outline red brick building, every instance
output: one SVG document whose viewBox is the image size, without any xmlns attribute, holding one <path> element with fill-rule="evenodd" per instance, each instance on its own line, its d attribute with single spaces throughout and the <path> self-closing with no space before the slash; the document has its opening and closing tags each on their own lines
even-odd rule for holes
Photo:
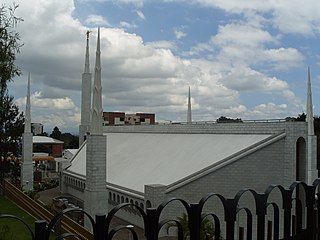
<svg viewBox="0 0 320 240">
<path fill-rule="evenodd" d="M 151 113 L 143 113 L 127 114 L 124 112 L 104 112 L 103 115 L 104 125 L 142 125 L 146 124 L 147 125 L 151 125 L 155 124 L 155 114 Z"/>
<path fill-rule="evenodd" d="M 104 125 L 124 125 L 125 123 L 125 113 L 123 112 L 103 112 L 103 115 Z"/>
<path fill-rule="evenodd" d="M 56 157 L 60 157 L 62 156 L 63 148 L 63 144 L 64 142 L 59 140 L 44 136 L 33 136 L 33 152 L 38 152 L 47 153 L 50 155 L 48 156 Z"/>
</svg>

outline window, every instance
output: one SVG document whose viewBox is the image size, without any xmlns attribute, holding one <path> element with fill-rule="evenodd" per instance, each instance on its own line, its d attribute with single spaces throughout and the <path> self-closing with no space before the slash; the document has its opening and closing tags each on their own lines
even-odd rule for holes
<svg viewBox="0 0 320 240">
<path fill-rule="evenodd" d="M 146 208 L 151 208 L 152 206 L 150 201 L 148 199 L 146 202 Z"/>
</svg>

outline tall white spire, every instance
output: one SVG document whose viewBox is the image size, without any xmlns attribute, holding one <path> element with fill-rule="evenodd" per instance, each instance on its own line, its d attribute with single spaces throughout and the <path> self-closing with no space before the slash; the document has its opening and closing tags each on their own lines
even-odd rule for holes
<svg viewBox="0 0 320 240">
<path fill-rule="evenodd" d="M 192 119 L 191 104 L 191 96 L 190 91 L 190 87 L 189 85 L 188 100 L 188 106 L 187 119 L 187 123 L 190 124 L 192 123 Z"/>
<path fill-rule="evenodd" d="M 28 75 L 27 90 L 26 105 L 25 122 L 24 132 L 27 133 L 31 133 L 31 113 L 30 94 L 30 72 Z"/>
<path fill-rule="evenodd" d="M 86 47 L 85 62 L 84 73 L 90 73 L 90 69 L 89 56 L 89 37 L 90 31 L 87 31 L 86 34 L 87 38 L 86 39 Z"/>
<path fill-rule="evenodd" d="M 107 136 L 103 135 L 102 130 L 102 116 L 103 112 L 102 107 L 102 98 L 101 75 L 100 50 L 100 29 L 98 29 L 98 34 L 95 69 L 92 110 L 92 119 L 90 133 L 87 137 L 86 144 L 86 180 L 84 210 L 92 216 L 99 214 L 106 214 L 108 211 L 108 196 L 106 187 L 107 175 Z M 85 226 L 91 230 L 92 226 L 88 218 L 85 218 Z"/>
<path fill-rule="evenodd" d="M 92 74 L 90 73 L 89 52 L 89 37 L 90 31 L 87 31 L 86 36 L 86 47 L 85 60 L 84 71 L 82 75 L 82 81 L 81 102 L 81 122 L 79 128 L 79 145 L 81 145 L 85 139 L 86 133 L 89 132 L 90 127 L 91 109 L 91 96 L 92 86 L 91 88 L 92 82 Z"/>
<path fill-rule="evenodd" d="M 90 134 L 101 135 L 102 135 L 102 118 L 103 114 L 102 103 L 102 97 L 101 76 L 101 65 L 100 38 L 100 28 L 98 28 L 97 48 L 96 53 L 95 71 L 94 76 L 93 96 L 92 109 L 92 114 L 91 125 Z"/>
<path fill-rule="evenodd" d="M 307 113 L 306 120 L 308 124 L 308 135 L 314 135 L 314 123 L 313 108 L 312 99 L 311 84 L 310 69 L 308 66 L 308 75 L 307 92 L 307 104 L 306 109 L 307 107 Z"/>
<path fill-rule="evenodd" d="M 306 175 L 306 179 L 303 180 L 308 184 L 311 185 L 314 180 L 316 179 L 317 175 L 317 138 L 315 134 L 314 133 L 314 127 L 313 106 L 312 102 L 311 83 L 310 70 L 308 66 L 308 73 L 307 94 L 307 113 L 306 120 L 308 125 L 307 148 L 307 158 Z"/>
<path fill-rule="evenodd" d="M 25 121 L 25 125 L 24 132 L 22 135 L 22 155 L 21 176 L 21 186 L 23 190 L 28 192 L 33 190 L 33 164 L 32 160 L 33 144 L 33 135 L 31 131 L 31 114 L 30 107 L 31 109 L 30 96 L 30 73 L 28 74 L 27 91 L 26 106 Z"/>
</svg>

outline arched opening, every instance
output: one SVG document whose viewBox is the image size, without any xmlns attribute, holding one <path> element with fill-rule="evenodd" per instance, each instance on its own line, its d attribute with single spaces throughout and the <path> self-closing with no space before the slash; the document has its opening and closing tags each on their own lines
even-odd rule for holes
<svg viewBox="0 0 320 240">
<path fill-rule="evenodd" d="M 300 137 L 297 141 L 296 146 L 296 180 L 306 182 L 307 180 L 307 159 L 306 142 L 304 138 Z M 298 186 L 296 189 L 296 198 L 300 200 L 302 204 L 302 207 L 306 205 L 306 198 L 305 193 L 301 187 L 302 186 Z M 305 208 L 303 207 L 302 210 L 302 220 L 303 226 L 306 222 L 305 216 L 306 216 Z"/>
<path fill-rule="evenodd" d="M 144 204 L 142 203 L 140 203 L 140 207 L 143 211 L 144 209 Z"/>
<path fill-rule="evenodd" d="M 306 182 L 306 168 L 307 164 L 306 153 L 306 142 L 304 138 L 301 137 L 297 140 L 296 145 L 296 180 L 298 181 L 302 181 Z"/>
<path fill-rule="evenodd" d="M 152 206 L 150 201 L 148 199 L 146 202 L 146 208 L 151 208 Z"/>
</svg>

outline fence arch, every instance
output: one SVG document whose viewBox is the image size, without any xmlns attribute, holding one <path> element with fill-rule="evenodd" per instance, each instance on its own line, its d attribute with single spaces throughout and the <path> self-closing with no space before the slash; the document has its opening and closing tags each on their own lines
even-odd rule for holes
<svg viewBox="0 0 320 240">
<path fill-rule="evenodd" d="M 190 204 L 185 200 L 178 198 L 172 198 L 165 201 L 156 208 L 147 208 L 145 210 L 135 203 L 123 203 L 116 206 L 107 215 L 96 215 L 95 219 L 83 210 L 78 208 L 66 209 L 54 216 L 50 221 L 47 228 L 44 220 L 36 221 L 34 233 L 29 227 L 30 236 L 34 240 L 47 240 L 51 231 L 58 222 L 67 213 L 75 211 L 81 212 L 89 218 L 90 222 L 93 227 L 95 240 L 112 240 L 118 232 L 128 230 L 134 240 L 138 240 L 138 234 L 130 225 L 119 225 L 110 230 L 110 222 L 119 210 L 128 207 L 135 208 L 143 220 L 144 228 L 144 233 L 147 240 L 158 240 L 159 231 L 168 223 L 173 223 L 177 227 L 179 240 L 183 234 L 183 227 L 175 215 L 172 219 L 164 217 L 160 222 L 160 216 L 165 211 L 167 206 L 175 202 L 182 206 L 186 211 L 188 218 L 188 224 L 190 232 L 190 240 L 200 240 L 200 233 L 201 223 L 206 217 L 214 219 L 215 233 L 215 238 L 218 239 L 222 235 L 227 240 L 234 240 L 236 217 L 243 212 L 246 214 L 246 224 L 247 234 L 246 239 L 251 239 L 264 240 L 266 231 L 265 221 L 268 214 L 268 210 L 273 210 L 273 220 L 268 222 L 268 226 L 273 225 L 273 239 L 279 239 L 281 222 L 280 219 L 281 216 L 280 211 L 281 207 L 283 211 L 283 239 L 288 239 L 303 240 L 307 239 L 314 240 L 318 238 L 320 233 L 319 224 L 315 221 L 318 216 L 319 203 L 316 198 L 317 190 L 320 183 L 320 179 L 316 179 L 311 186 L 302 182 L 293 182 L 287 189 L 280 185 L 270 185 L 264 192 L 260 193 L 252 189 L 243 189 L 236 193 L 235 198 L 225 198 L 222 194 L 211 193 L 201 198 L 199 202 Z M 215 212 L 203 212 L 205 207 L 210 198 L 215 198 L 222 206 L 224 213 L 224 222 L 226 226 L 224 233 L 220 233 L 223 215 L 219 218 Z M 246 192 L 252 196 L 256 204 L 252 208 L 238 205 Z M 307 199 L 305 204 L 298 198 L 294 196 L 294 192 L 300 187 L 305 192 Z M 271 193 L 277 189 L 281 192 L 275 201 L 271 201 Z M 58 238 L 66 238 L 74 236 L 81 237 L 71 232 L 61 234 Z M 24 221 L 15 216 L 4 214 L 0 214 L 0 218 L 13 218 Z M 305 229 L 299 222 L 302 218 L 302 216 L 308 220 Z M 253 212 L 255 208 L 257 219 L 257 224 L 253 223 Z M 253 227 L 257 227 L 257 234 L 256 238 L 252 236 L 252 232 Z M 297 224 L 292 225 L 291 217 L 296 217 Z M 302 210 L 305 206 L 306 210 L 305 217 Z M 269 229 L 268 234 L 272 233 Z M 296 216 L 293 216 L 293 210 Z"/>
</svg>

